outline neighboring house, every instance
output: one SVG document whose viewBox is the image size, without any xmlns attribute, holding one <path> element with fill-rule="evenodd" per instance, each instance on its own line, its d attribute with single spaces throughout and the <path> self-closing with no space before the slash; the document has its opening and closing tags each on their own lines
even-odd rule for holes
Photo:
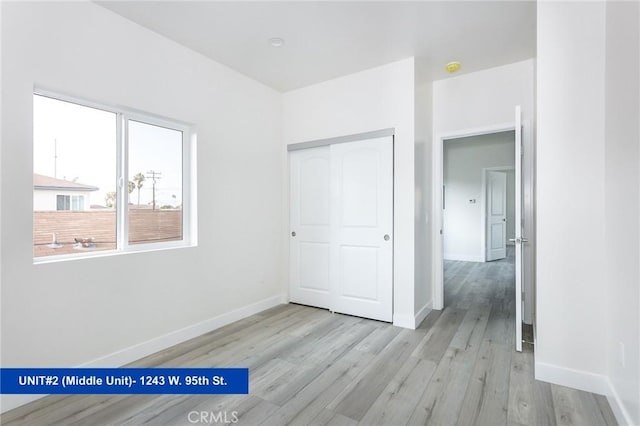
<svg viewBox="0 0 640 426">
<path fill-rule="evenodd" d="M 33 174 L 33 211 L 40 211 L 72 210 L 77 211 L 88 210 L 90 205 L 90 193 L 99 190 L 98 187 L 37 174 Z"/>
</svg>

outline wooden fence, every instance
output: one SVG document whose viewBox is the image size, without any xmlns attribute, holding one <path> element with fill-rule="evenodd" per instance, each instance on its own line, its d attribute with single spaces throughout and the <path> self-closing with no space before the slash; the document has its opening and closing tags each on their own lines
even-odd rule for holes
<svg viewBox="0 0 640 426">
<path fill-rule="evenodd" d="M 64 254 L 115 249 L 116 245 L 116 210 L 97 210 L 93 211 L 34 211 L 34 230 L 33 234 L 34 252 L 35 257 Z M 129 244 L 135 244 L 178 240 L 182 239 L 182 210 L 165 210 L 129 209 Z M 88 248 L 75 243 L 75 239 L 92 239 Z M 62 247 L 55 248 L 51 247 L 54 232 L 57 243 Z"/>
</svg>

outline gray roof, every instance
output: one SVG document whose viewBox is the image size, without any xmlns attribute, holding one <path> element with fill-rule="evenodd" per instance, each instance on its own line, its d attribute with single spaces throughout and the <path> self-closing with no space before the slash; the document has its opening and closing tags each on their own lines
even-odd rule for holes
<svg viewBox="0 0 640 426">
<path fill-rule="evenodd" d="M 93 186 L 79 183 L 37 174 L 34 173 L 33 178 L 33 188 L 39 190 L 53 190 L 76 191 L 96 191 L 100 188 Z"/>
</svg>

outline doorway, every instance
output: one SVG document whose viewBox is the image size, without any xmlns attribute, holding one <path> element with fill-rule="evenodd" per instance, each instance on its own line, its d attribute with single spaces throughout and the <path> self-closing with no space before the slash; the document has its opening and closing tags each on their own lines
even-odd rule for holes
<svg viewBox="0 0 640 426">
<path fill-rule="evenodd" d="M 514 163 L 514 130 L 467 137 L 446 139 L 444 143 L 443 165 L 443 251 L 445 260 L 481 262 L 506 258 L 507 239 L 514 237 L 515 182 Z"/>
<path fill-rule="evenodd" d="M 433 289 L 433 309 L 441 309 L 445 308 L 444 277 L 445 256 L 444 235 L 446 227 L 443 207 L 447 207 L 447 190 L 444 184 L 444 152 L 446 141 L 472 137 L 510 132 L 515 135 L 512 139 L 516 189 L 515 204 L 515 235 L 512 242 L 515 262 L 515 285 L 508 287 L 513 297 L 510 302 L 514 309 L 513 333 L 516 350 L 520 351 L 522 347 L 522 331 L 523 317 L 529 320 L 525 322 L 529 324 L 533 321 L 533 247 L 524 236 L 533 234 L 533 140 L 529 122 L 521 120 L 520 107 L 515 107 L 515 118 L 513 122 L 471 129 L 465 129 L 437 135 L 433 145 L 433 196 L 432 200 L 433 210 L 432 232 L 435 237 L 432 241 Z M 486 244 L 487 240 L 486 232 L 480 235 L 474 244 L 475 248 L 485 251 L 478 256 L 478 250 L 472 257 L 461 261 L 486 262 Z M 476 197 L 468 197 L 466 202 L 483 212 L 486 206 L 477 206 L 486 202 L 478 193 Z M 486 228 L 486 215 L 482 222 L 477 221 L 475 225 L 480 229 Z M 505 250 L 506 260 L 510 249 L 508 245 Z"/>
<path fill-rule="evenodd" d="M 506 318 L 513 317 L 515 280 L 515 252 L 513 246 L 508 246 L 508 238 L 514 237 L 515 183 L 515 131 L 507 131 L 445 140 L 443 158 L 444 195 L 443 210 L 443 233 L 444 307 L 454 309 L 477 309 L 481 306 L 487 307 L 494 316 L 499 312 Z"/>
</svg>

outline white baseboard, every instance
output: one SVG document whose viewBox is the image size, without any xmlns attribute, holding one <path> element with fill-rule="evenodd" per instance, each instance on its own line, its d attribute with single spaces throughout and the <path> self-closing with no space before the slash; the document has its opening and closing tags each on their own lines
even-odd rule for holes
<svg viewBox="0 0 640 426">
<path fill-rule="evenodd" d="M 622 426 L 633 426 L 638 424 L 633 420 L 610 380 L 606 375 L 601 375 L 583 371 L 566 368 L 544 363 L 535 362 L 535 379 L 573 388 L 606 396 L 618 423 Z"/>
<path fill-rule="evenodd" d="M 393 325 L 399 327 L 415 330 L 428 314 L 432 309 L 432 302 L 430 301 L 417 312 L 414 316 L 399 314 L 394 313 L 393 318 Z"/>
<path fill-rule="evenodd" d="M 287 294 L 280 294 L 217 316 L 212 318 L 183 328 L 121 350 L 77 366 L 79 368 L 102 368 L 119 367 L 130 363 L 162 350 L 212 331 L 239 320 L 284 303 L 287 299 Z M 4 412 L 41 398 L 48 395 L 8 395 L 1 395 L 0 412 Z"/>
<path fill-rule="evenodd" d="M 415 329 L 415 320 L 412 316 L 408 315 L 403 315 L 393 313 L 393 325 L 399 327 L 410 329 Z"/>
<path fill-rule="evenodd" d="M 446 260 L 462 261 L 477 262 L 483 262 L 485 261 L 482 257 L 481 255 L 455 254 L 456 253 L 444 253 L 443 255 L 443 259 Z"/>
<path fill-rule="evenodd" d="M 414 322 L 414 330 L 418 327 L 431 311 L 433 309 L 432 306 L 432 301 L 430 301 L 422 307 L 415 315 Z"/>
<path fill-rule="evenodd" d="M 535 361 L 535 379 L 555 384 L 602 395 L 608 395 L 610 387 L 608 379 L 605 375 L 596 374 L 580 370 L 577 370 Z"/>
<path fill-rule="evenodd" d="M 615 389 L 612 382 L 608 378 L 607 380 L 609 390 L 606 395 L 609 403 L 619 425 L 622 426 L 631 426 L 639 424 L 633 421 L 630 414 L 627 410 L 618 394 Z"/>
</svg>

